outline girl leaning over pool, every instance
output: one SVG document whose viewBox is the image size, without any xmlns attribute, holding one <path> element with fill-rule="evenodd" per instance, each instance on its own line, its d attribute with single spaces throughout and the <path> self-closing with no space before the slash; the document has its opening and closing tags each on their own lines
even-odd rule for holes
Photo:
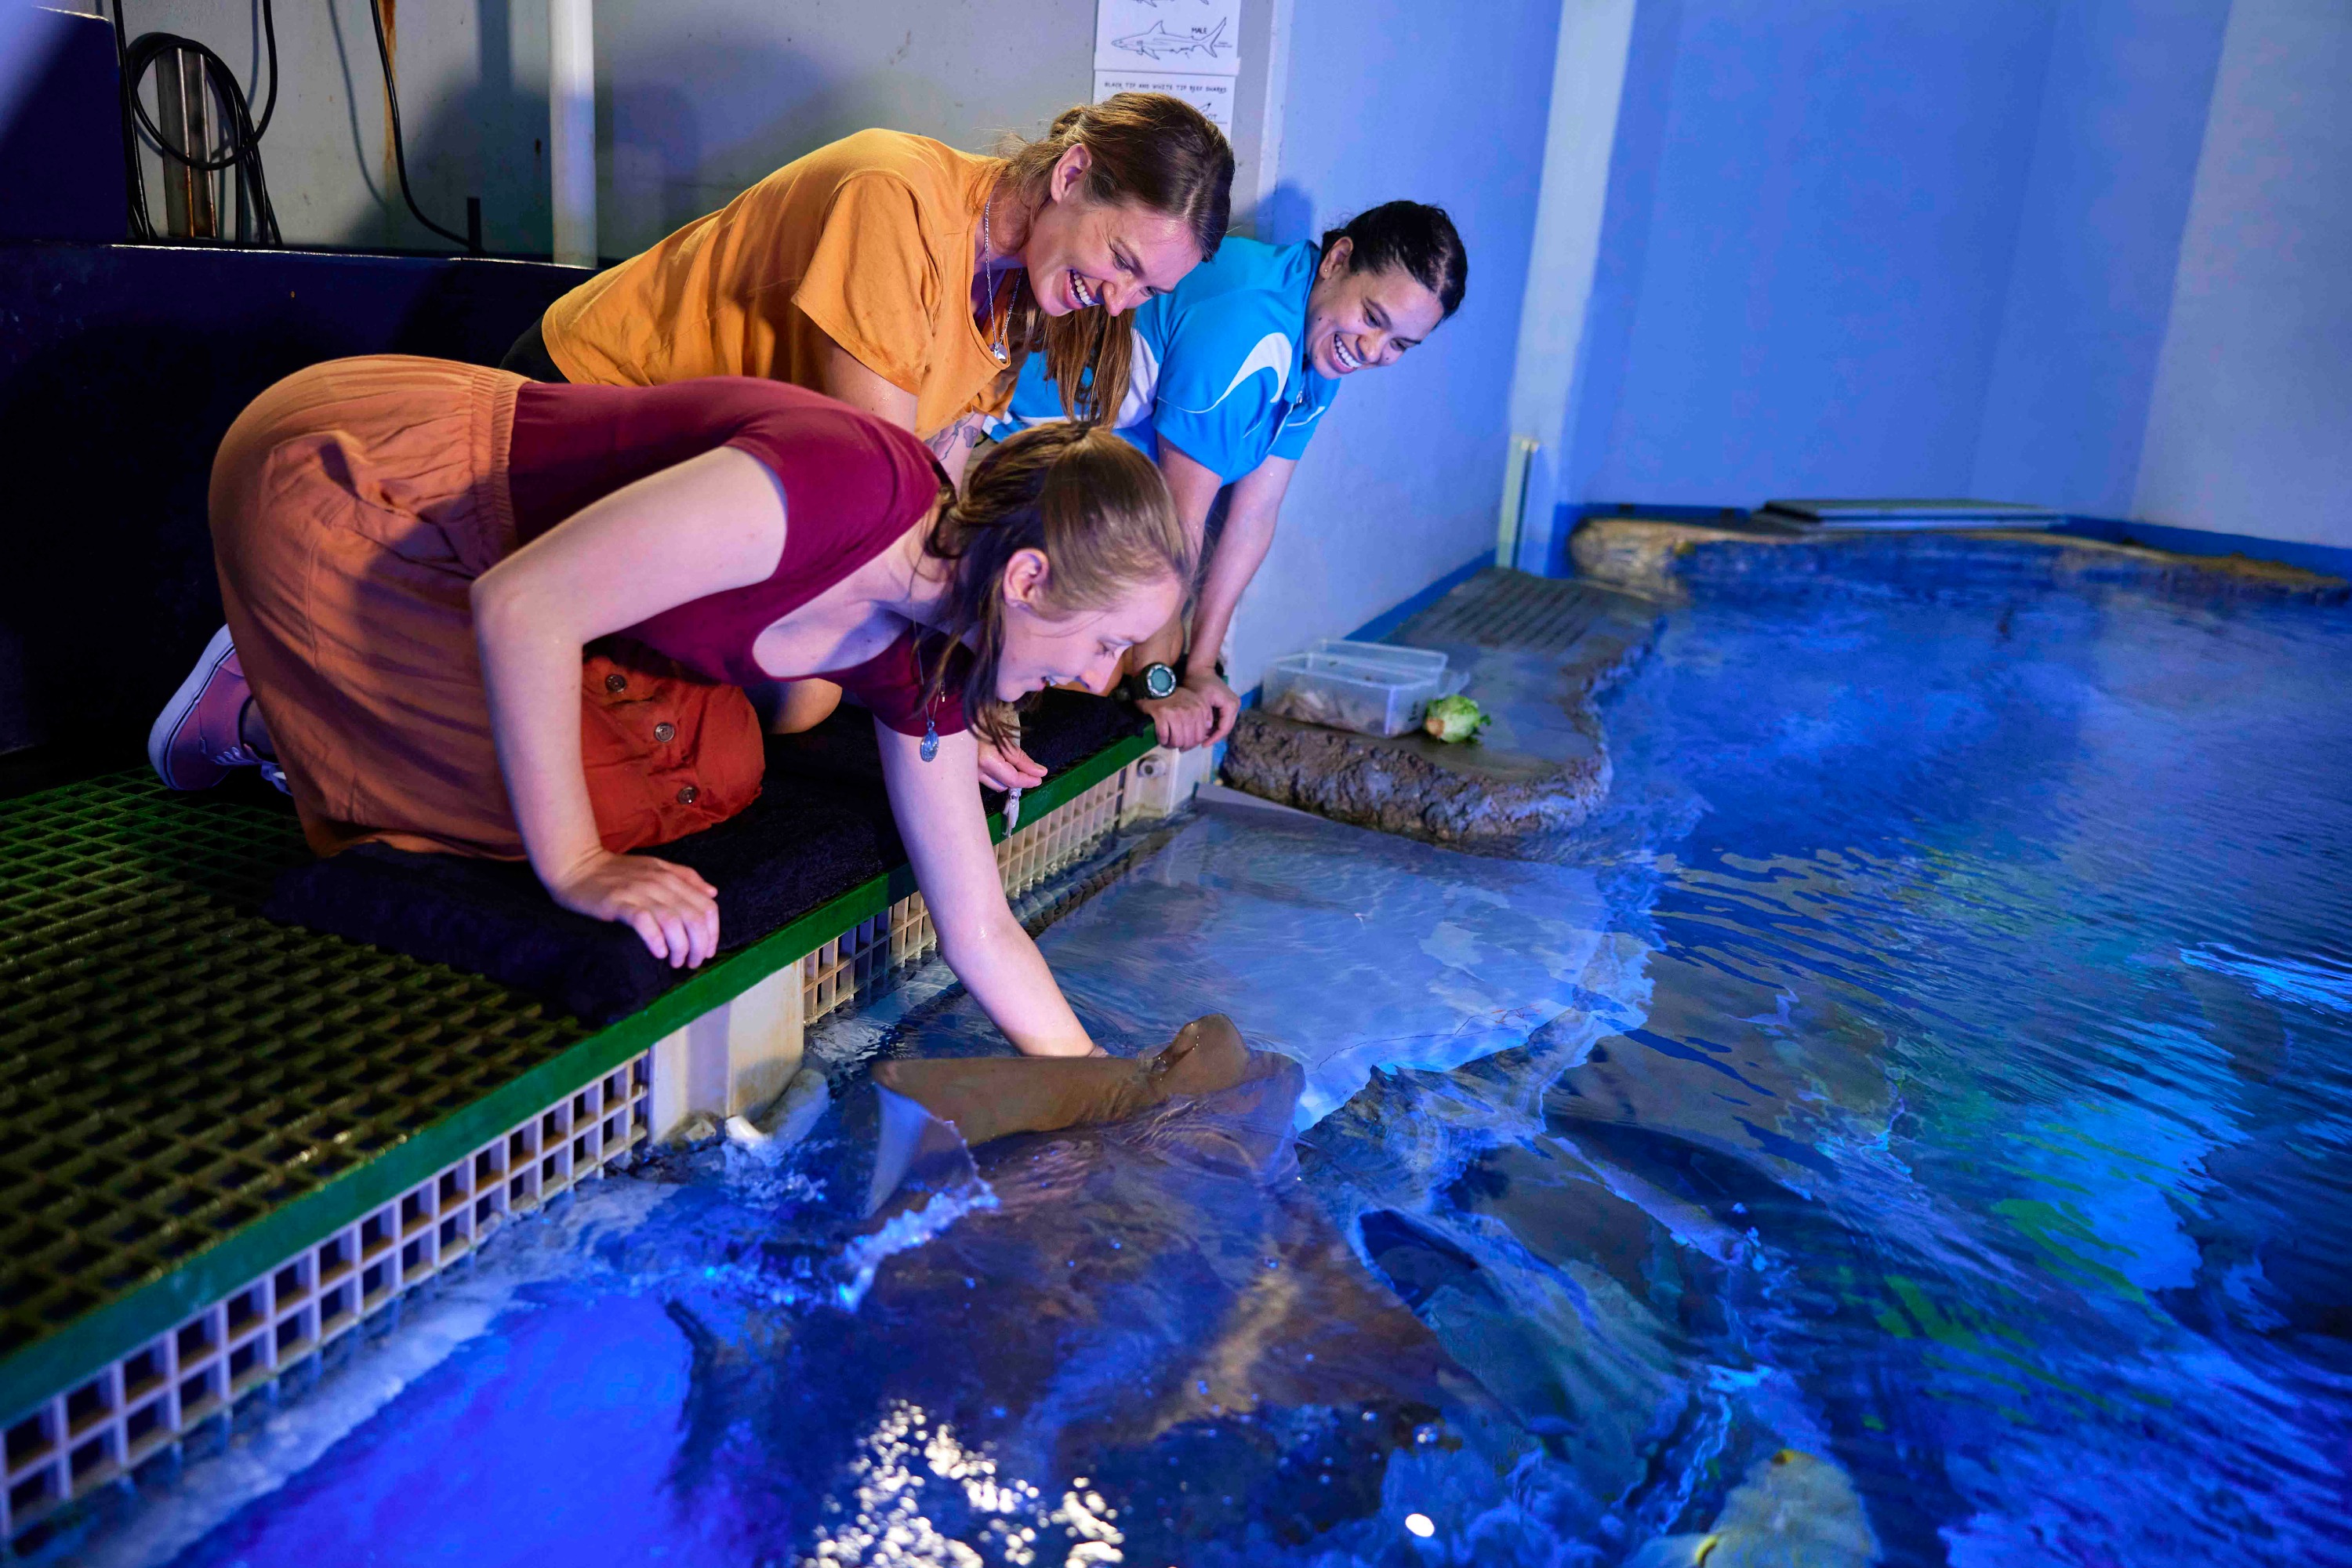
<svg viewBox="0 0 2352 1568">
<path fill-rule="evenodd" d="M 536 384 L 504 371 L 382 355 L 316 365 L 266 391 L 231 427 L 215 464 L 209 504 L 227 622 L 152 730 L 149 754 L 167 785 L 205 788 L 239 764 L 279 765 L 313 848 L 330 854 L 358 841 L 527 860 L 557 905 L 627 926 L 672 965 L 701 964 L 720 942 L 715 889 L 691 870 L 641 853 L 738 813 L 759 794 L 764 748 L 745 684 L 823 677 L 854 691 L 873 713 L 890 805 L 950 965 L 1016 1047 L 1034 1054 L 1085 1054 L 1092 1044 L 1005 900 L 980 802 L 977 741 L 1007 731 L 1012 702 L 1052 684 L 1107 689 L 1125 650 L 1174 614 L 1194 566 L 1194 548 L 1150 460 L 1109 433 L 1076 426 L 1031 433 L 988 454 L 957 497 L 925 445 L 893 422 L 787 384 L 731 376 L 639 388 Z"/>
</svg>

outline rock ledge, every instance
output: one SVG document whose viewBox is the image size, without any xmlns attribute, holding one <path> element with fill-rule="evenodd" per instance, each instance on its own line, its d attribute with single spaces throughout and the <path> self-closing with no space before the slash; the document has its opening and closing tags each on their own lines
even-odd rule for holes
<svg viewBox="0 0 2352 1568">
<path fill-rule="evenodd" d="M 1240 716 L 1223 767 L 1227 782 L 1255 795 L 1362 826 L 1442 842 L 1489 842 L 1570 828 L 1581 823 L 1607 795 L 1612 773 L 1604 749 L 1592 738 L 1563 758 L 1540 758 L 1470 745 L 1447 745 L 1418 732 L 1381 739 L 1300 722 L 1251 710 Z"/>
</svg>

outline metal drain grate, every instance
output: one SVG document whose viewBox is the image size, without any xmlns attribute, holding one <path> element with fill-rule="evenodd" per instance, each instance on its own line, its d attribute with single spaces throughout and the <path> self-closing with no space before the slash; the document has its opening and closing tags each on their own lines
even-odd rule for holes
<svg viewBox="0 0 2352 1568">
<path fill-rule="evenodd" d="M 1409 622 L 1398 635 L 1398 641 L 1422 646 L 1450 643 L 1497 648 L 1565 650 L 1595 628 L 1602 620 L 1622 613 L 1626 596 L 1578 581 L 1543 578 L 1521 573 L 1490 568 L 1482 572 Z"/>
<path fill-rule="evenodd" d="M 142 773 L 121 773 L 0 804 L 0 901 L 9 939 L 0 955 L 0 1049 L 11 1068 L 0 1094 L 0 1357 L 15 1354 L 556 1055 L 590 1031 L 484 979 L 263 921 L 256 908 L 277 870 L 308 853 L 289 812 L 230 798 L 174 796 Z"/>
</svg>

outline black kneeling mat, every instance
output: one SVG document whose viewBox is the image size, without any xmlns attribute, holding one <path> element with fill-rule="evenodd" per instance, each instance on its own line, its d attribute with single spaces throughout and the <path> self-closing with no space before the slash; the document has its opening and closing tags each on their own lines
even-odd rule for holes
<svg viewBox="0 0 2352 1568">
<path fill-rule="evenodd" d="M 603 1025 L 642 1009 L 688 973 L 655 958 L 629 928 L 572 913 L 555 906 L 527 865 L 364 845 L 282 872 L 263 911 L 269 918 L 475 973 L 535 995 L 592 1024 Z M 702 832 L 642 852 L 696 869 L 718 889 L 723 952 L 754 943 L 826 901 L 904 862 L 904 851 L 887 805 L 869 714 L 846 708 L 805 734 L 769 739 L 762 794 L 744 813 Z M 1141 729 L 1133 709 L 1103 699 L 1051 690 L 1023 718 L 1023 748 L 1055 775 Z M 984 791 L 985 810 L 1001 810 L 1003 796 Z"/>
</svg>

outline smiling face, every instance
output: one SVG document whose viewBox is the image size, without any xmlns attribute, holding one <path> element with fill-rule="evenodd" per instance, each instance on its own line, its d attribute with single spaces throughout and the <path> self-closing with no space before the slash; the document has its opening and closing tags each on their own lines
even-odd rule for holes
<svg viewBox="0 0 2352 1568">
<path fill-rule="evenodd" d="M 1337 379 L 1364 369 L 1393 364 L 1406 351 L 1421 342 L 1444 318 L 1440 297 L 1400 268 L 1351 272 L 1352 242 L 1344 236 L 1333 243 L 1318 266 L 1317 280 L 1308 298 L 1307 332 L 1308 363 L 1320 374 Z"/>
<path fill-rule="evenodd" d="M 1050 686 L 1076 684 L 1098 694 L 1108 691 L 1125 651 L 1170 623 L 1181 605 L 1182 586 L 1172 575 L 1124 588 L 1108 606 L 1065 612 L 1050 604 L 1051 566 L 1043 552 L 1026 548 L 1014 553 L 1007 563 L 1001 589 L 1004 601 L 1003 641 L 997 667 L 997 699 L 1010 702 Z"/>
<path fill-rule="evenodd" d="M 1091 156 L 1082 144 L 1065 152 L 1049 180 L 1046 201 L 1034 215 L 1018 254 L 1038 304 L 1051 317 L 1098 304 L 1115 317 L 1173 288 L 1203 257 L 1184 220 L 1133 203 L 1107 203 L 1089 197 L 1084 184 Z"/>
</svg>

